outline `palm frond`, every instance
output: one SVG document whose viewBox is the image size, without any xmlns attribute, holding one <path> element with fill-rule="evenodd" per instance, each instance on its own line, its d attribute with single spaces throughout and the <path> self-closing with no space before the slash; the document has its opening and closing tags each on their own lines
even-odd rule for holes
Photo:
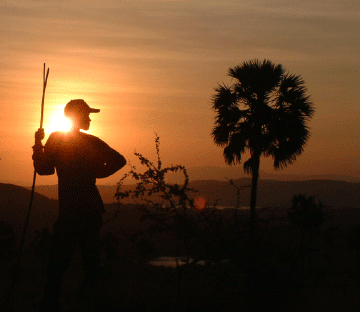
<svg viewBox="0 0 360 312">
<path fill-rule="evenodd" d="M 304 84 L 304 80 L 300 76 L 287 74 L 284 77 L 279 88 L 278 97 L 278 101 L 286 110 L 301 112 L 305 116 L 310 118 L 313 116 L 314 112 L 313 104 L 309 96 L 306 95 L 307 89 Z"/>
<path fill-rule="evenodd" d="M 224 147 L 224 153 L 225 161 L 229 164 L 240 163 L 242 154 L 248 149 L 252 155 L 255 153 L 273 157 L 275 169 L 283 168 L 294 162 L 303 151 L 308 141 L 310 134 L 307 124 L 314 114 L 314 107 L 312 101 L 308 95 L 302 76 L 286 73 L 281 64 L 276 65 L 267 59 L 260 61 L 256 59 L 239 64 L 229 69 L 228 75 L 236 80 L 231 86 L 220 85 L 215 89 L 216 93 L 213 99 L 213 108 L 216 112 L 215 123 L 212 134 L 215 143 Z M 244 170 L 248 173 L 252 171 L 254 158 L 250 157 L 244 164 Z"/>
<path fill-rule="evenodd" d="M 241 163 L 241 156 L 245 151 L 248 146 L 248 141 L 246 133 L 244 132 L 239 131 L 239 132 L 232 133 L 232 134 L 229 139 L 228 145 L 224 148 L 224 153 L 225 162 L 228 164 L 232 164 Z"/>
<path fill-rule="evenodd" d="M 270 129 L 273 135 L 274 140 L 273 141 L 264 154 L 266 156 L 272 156 L 274 160 L 274 165 L 275 169 L 282 169 L 288 165 L 293 163 L 296 159 L 296 157 L 301 155 L 305 147 L 310 135 L 309 131 L 305 123 L 299 118 L 291 118 L 283 120 L 283 122 L 276 126 L 273 125 Z"/>
<path fill-rule="evenodd" d="M 245 93 L 250 91 L 255 94 L 259 98 L 264 98 L 266 94 L 273 91 L 279 84 L 284 73 L 284 70 L 281 64 L 277 65 L 266 59 L 261 62 L 257 59 L 246 62 L 244 62 L 234 67 L 229 69 L 228 74 L 233 78 L 237 79 L 237 85 L 241 87 Z"/>
<path fill-rule="evenodd" d="M 213 138 L 216 145 L 222 146 L 226 146 L 229 140 L 230 132 L 230 131 L 229 127 L 225 126 L 218 125 L 214 127 L 212 132 L 211 134 Z"/>
<path fill-rule="evenodd" d="M 212 101 L 213 105 L 213 109 L 218 110 L 228 109 L 229 107 L 236 106 L 237 100 L 236 94 L 231 90 L 231 88 L 225 85 L 218 85 L 218 86 L 215 90 L 215 94 Z"/>
</svg>

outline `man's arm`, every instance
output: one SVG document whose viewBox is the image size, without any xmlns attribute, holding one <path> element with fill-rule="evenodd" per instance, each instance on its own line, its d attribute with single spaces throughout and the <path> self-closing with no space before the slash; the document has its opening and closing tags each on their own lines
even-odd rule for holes
<svg viewBox="0 0 360 312">
<path fill-rule="evenodd" d="M 106 151 L 103 151 L 103 164 L 96 168 L 95 177 L 98 178 L 104 178 L 108 177 L 116 172 L 122 168 L 126 165 L 126 159 L 119 153 L 113 149 L 108 146 L 107 145 Z"/>
<path fill-rule="evenodd" d="M 49 153 L 48 149 L 49 141 L 51 142 L 50 136 L 48 141 L 46 144 L 45 149 L 41 142 L 44 137 L 44 129 L 37 129 L 39 130 L 35 132 L 35 144 L 33 147 L 33 154 L 32 156 L 34 168 L 39 175 L 50 175 L 54 174 L 55 170 L 51 155 Z"/>
<path fill-rule="evenodd" d="M 93 141 L 94 145 L 97 155 L 98 160 L 93 168 L 94 168 L 94 174 L 96 178 L 105 178 L 110 176 L 122 168 L 126 165 L 126 159 L 119 153 L 115 150 L 110 147 L 110 146 L 100 139 L 96 137 L 93 137 Z"/>
</svg>

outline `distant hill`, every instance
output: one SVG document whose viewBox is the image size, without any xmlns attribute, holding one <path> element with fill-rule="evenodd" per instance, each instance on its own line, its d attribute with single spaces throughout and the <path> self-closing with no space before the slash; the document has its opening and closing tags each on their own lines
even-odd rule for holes
<svg viewBox="0 0 360 312">
<path fill-rule="evenodd" d="M 11 184 L 0 183 L 0 220 L 7 224 L 12 225 L 14 228 L 17 238 L 21 237 L 23 228 L 27 215 L 31 192 L 29 189 Z M 39 230 L 46 226 L 53 224 L 57 216 L 58 210 L 58 205 L 57 200 L 50 199 L 43 195 L 36 193 L 35 194 L 32 207 L 31 215 L 28 227 L 28 234 L 31 238 L 35 230 Z"/>
<path fill-rule="evenodd" d="M 323 180 L 289 181 L 265 180 L 259 180 L 258 185 L 257 202 L 257 206 L 262 207 L 286 207 L 290 206 L 293 195 L 298 194 L 304 194 L 315 197 L 316 201 L 321 201 L 326 205 L 334 207 L 355 207 L 360 208 L 360 183 L 354 183 L 341 181 Z M 190 183 L 190 186 L 200 191 L 197 194 L 203 196 L 209 200 L 210 204 L 218 201 L 218 206 L 234 207 L 237 199 L 237 189 L 228 182 L 214 181 L 211 180 L 207 181 L 195 181 Z M 241 191 L 240 196 L 240 206 L 249 206 L 251 178 L 243 178 L 234 181 L 235 185 L 241 188 L 245 186 L 250 186 Z"/>
<path fill-rule="evenodd" d="M 114 197 L 117 189 L 117 185 L 98 185 L 99 192 L 100 192 L 104 202 L 107 203 L 113 203 L 117 201 Z M 58 186 L 56 185 L 40 185 L 35 187 L 35 191 L 38 193 L 43 195 L 51 199 L 53 199 L 57 200 L 58 198 Z"/>
<path fill-rule="evenodd" d="M 355 183 L 340 181 L 319 180 L 293 181 L 260 180 L 258 190 L 258 206 L 266 209 L 260 209 L 261 214 L 273 220 L 286 219 L 286 208 L 290 206 L 292 195 L 301 193 L 314 196 L 318 202 L 320 200 L 326 205 L 342 209 L 332 209 L 332 222 L 337 225 L 348 226 L 357 224 L 360 211 L 360 183 Z M 14 226 L 18 243 L 21 235 L 27 212 L 30 195 L 30 190 L 16 185 L 0 183 L 0 221 Z M 213 205 L 216 201 L 218 206 L 235 207 L 237 189 L 227 181 L 203 180 L 190 182 L 190 187 L 198 190 L 195 196 L 203 196 Z M 58 204 L 56 199 L 50 199 L 43 195 L 36 193 L 34 199 L 28 232 L 25 244 L 26 245 L 33 239 L 35 231 L 47 227 L 51 230 L 58 213 Z M 103 227 L 103 233 L 110 231 L 125 239 L 121 244 L 125 244 L 129 237 L 143 226 L 140 213 L 136 208 L 129 205 L 121 205 L 120 212 L 115 220 L 110 222 Z M 112 186 L 99 186 L 100 192 L 106 204 L 105 208 L 107 212 L 103 217 L 104 221 L 111 219 L 118 207 L 113 198 L 116 190 L 116 185 Z M 249 206 L 250 187 L 242 190 L 240 194 L 240 206 L 245 207 Z M 37 190 L 57 197 L 57 185 L 50 186 L 39 186 Z M 234 180 L 235 185 L 240 188 L 250 186 L 251 178 Z M 135 187 L 127 184 L 126 188 Z"/>
<path fill-rule="evenodd" d="M 321 200 L 324 204 L 335 207 L 360 207 L 360 183 L 329 180 L 324 179 L 320 180 L 285 181 L 260 179 L 258 183 L 258 196 L 257 205 L 260 207 L 270 207 L 289 206 L 293 195 L 302 193 L 308 196 L 315 196 L 317 201 Z M 237 189 L 227 181 L 207 180 L 191 181 L 189 186 L 199 191 L 195 196 L 203 196 L 208 200 L 211 205 L 217 202 L 219 206 L 233 207 L 236 203 Z M 98 187 L 103 200 L 107 204 L 113 203 L 117 200 L 114 197 L 116 191 L 117 185 L 110 186 L 100 185 Z M 49 185 L 47 186 L 37 186 L 36 191 L 41 194 L 53 199 L 57 199 L 57 185 Z M 250 187 L 241 190 L 240 201 L 240 206 L 249 206 L 250 191 Z M 251 182 L 251 178 L 242 178 L 233 181 L 239 187 L 250 186 Z M 127 185 L 126 188 L 130 188 L 134 186 Z"/>
<path fill-rule="evenodd" d="M 189 176 L 191 181 L 202 180 L 211 180 L 226 181 L 226 178 L 233 179 L 247 178 L 250 176 L 244 173 L 243 166 L 237 164 L 237 166 L 215 167 L 217 166 L 197 167 L 191 167 L 187 169 Z M 264 180 L 296 181 L 313 180 L 332 180 L 350 182 L 360 182 L 360 177 L 349 176 L 343 175 L 329 174 L 317 175 L 292 175 L 277 171 L 269 172 L 265 172 L 260 169 L 260 178 Z M 175 175 L 172 179 L 176 180 Z"/>
</svg>

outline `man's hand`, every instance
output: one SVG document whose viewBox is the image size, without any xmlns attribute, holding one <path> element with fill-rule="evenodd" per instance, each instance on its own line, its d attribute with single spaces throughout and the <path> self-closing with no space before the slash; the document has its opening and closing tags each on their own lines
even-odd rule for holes
<svg viewBox="0 0 360 312">
<path fill-rule="evenodd" d="M 42 146 L 42 142 L 40 142 L 44 139 L 45 135 L 44 130 L 43 128 L 39 128 L 35 133 L 35 145 L 39 145 Z"/>
<path fill-rule="evenodd" d="M 39 175 L 51 175 L 55 173 L 55 168 L 53 163 L 51 157 L 50 157 L 44 153 L 44 148 L 41 141 L 43 140 L 45 135 L 44 133 L 44 129 L 43 128 L 39 128 L 35 133 L 35 145 L 31 148 L 33 148 L 33 153 L 32 158 L 34 162 L 34 167 L 36 171 Z"/>
</svg>

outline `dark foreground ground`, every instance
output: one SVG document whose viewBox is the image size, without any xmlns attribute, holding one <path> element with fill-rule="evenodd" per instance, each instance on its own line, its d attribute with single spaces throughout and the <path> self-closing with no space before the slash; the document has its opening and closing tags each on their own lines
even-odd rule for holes
<svg viewBox="0 0 360 312">
<path fill-rule="evenodd" d="M 360 285 L 358 261 L 356 249 L 349 248 L 348 238 L 352 231 L 360 222 L 360 209 L 344 208 L 327 211 L 327 219 L 313 241 L 311 259 L 306 255 L 303 265 L 291 267 L 288 260 L 298 247 L 300 240 L 299 231 L 289 225 L 286 215 L 286 210 L 263 209 L 259 214 L 262 221 L 259 231 L 263 241 L 260 253 L 249 262 L 244 261 L 248 254 L 243 250 L 237 262 L 227 261 L 222 263 L 192 267 L 182 269 L 154 266 L 134 260 L 134 255 L 129 256 L 129 250 L 121 242 L 116 259 L 102 258 L 102 273 L 97 292 L 83 306 L 78 306 L 75 301 L 75 293 L 82 276 L 81 256 L 76 253 L 64 279 L 61 311 L 231 311 L 328 311 L 360 311 Z M 22 267 L 9 312 L 36 311 L 35 307 L 41 301 L 43 286 L 45 282 L 43 260 L 29 251 L 23 256 Z M 14 265 L 14 259 L 8 259 L 1 262 L 0 300 L 3 305 L 12 276 Z M 239 239 L 239 246 L 246 244 L 246 240 Z"/>
<path fill-rule="evenodd" d="M 266 293 L 253 304 L 246 296 L 250 291 L 245 288 L 233 288 L 223 289 L 214 287 L 212 277 L 207 275 L 189 276 L 183 276 L 179 286 L 176 269 L 147 266 L 137 267 L 116 263 L 106 266 L 97 294 L 89 299 L 88 305 L 77 306 L 74 296 L 82 272 L 80 258 L 76 256 L 65 278 L 61 306 L 61 311 L 214 311 L 337 311 L 360 311 L 360 288 L 353 276 L 349 275 L 339 279 L 329 278 L 309 277 L 304 284 L 284 293 L 275 294 L 278 302 L 274 304 L 271 299 L 269 304 L 264 300 L 269 300 Z M 28 264 L 23 269 L 14 294 L 14 299 L 10 311 L 36 311 L 35 307 L 41 300 L 44 279 L 38 264 Z M 5 295 L 8 278 L 3 278 L 0 291 Z M 263 291 L 269 291 L 266 286 Z"/>
</svg>

